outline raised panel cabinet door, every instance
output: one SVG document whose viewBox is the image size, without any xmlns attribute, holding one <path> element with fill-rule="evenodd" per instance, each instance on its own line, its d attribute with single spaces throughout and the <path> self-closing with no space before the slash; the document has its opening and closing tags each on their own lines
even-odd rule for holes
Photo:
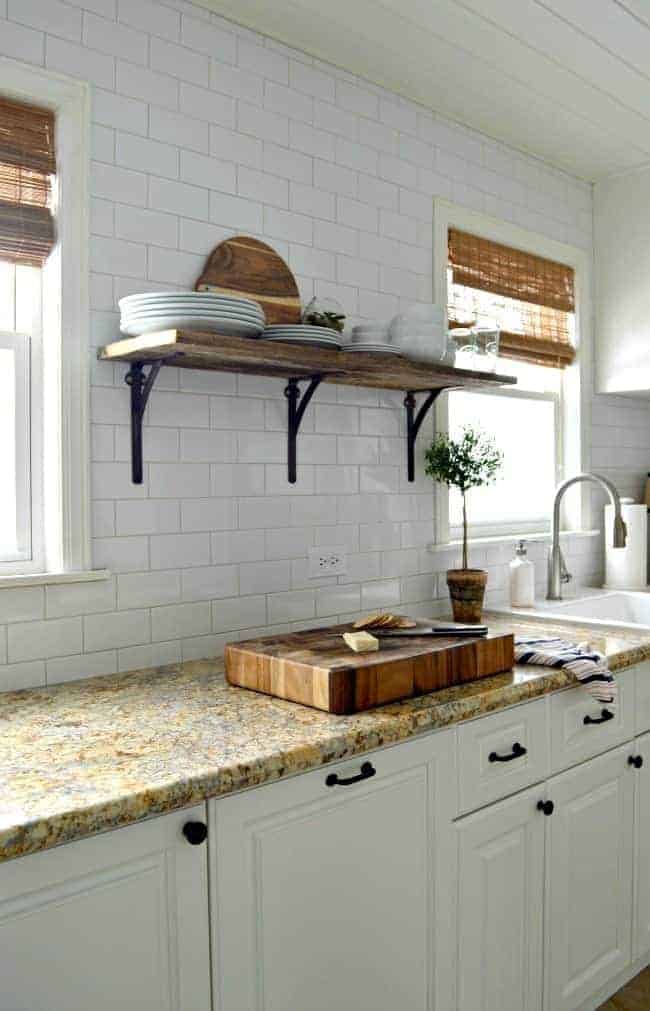
<svg viewBox="0 0 650 1011">
<path fill-rule="evenodd" d="M 536 805 L 544 795 L 544 788 L 536 787 L 460 820 L 456 825 L 458 836 L 458 918 L 457 1011 L 542 1011 L 543 950 L 544 847 L 545 818 Z"/>
<path fill-rule="evenodd" d="M 0 1009 L 8 1011 L 210 1011 L 210 978 L 207 864 L 207 845 L 190 845 L 181 832 L 186 821 L 205 822 L 205 805 L 182 811 L 0 864 Z"/>
<path fill-rule="evenodd" d="M 636 790 L 635 797 L 635 843 L 634 866 L 634 916 L 633 951 L 635 960 L 650 951 L 650 733 L 646 733 L 630 745 L 630 757 L 643 760 L 643 764 L 637 769 L 634 765 Z"/>
<path fill-rule="evenodd" d="M 546 1011 L 567 1011 L 577 1008 L 626 967 L 631 958 L 632 886 L 634 832 L 634 799 L 636 770 L 628 764 L 630 745 L 626 745 L 551 779 L 547 787 L 548 798 L 554 803 L 553 815 L 547 819 L 546 854 Z"/>
<path fill-rule="evenodd" d="M 449 1011 L 452 999 L 435 975 L 453 948 L 454 853 L 451 808 L 455 786 L 453 732 L 442 732 L 242 794 L 210 802 L 210 850 L 214 991 L 218 1011 L 398 1011 Z M 437 942 L 438 930 L 448 946 L 443 952 Z M 327 786 L 334 774 L 342 782 Z"/>
</svg>

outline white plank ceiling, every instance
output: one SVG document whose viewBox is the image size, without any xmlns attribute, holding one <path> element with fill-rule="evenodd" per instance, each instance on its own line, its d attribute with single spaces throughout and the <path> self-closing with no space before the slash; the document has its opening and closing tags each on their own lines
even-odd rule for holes
<svg viewBox="0 0 650 1011">
<path fill-rule="evenodd" d="M 468 125 L 591 181 L 650 162 L 650 0 L 201 0 L 206 5 L 229 18 L 416 101 L 434 111 Z"/>
</svg>

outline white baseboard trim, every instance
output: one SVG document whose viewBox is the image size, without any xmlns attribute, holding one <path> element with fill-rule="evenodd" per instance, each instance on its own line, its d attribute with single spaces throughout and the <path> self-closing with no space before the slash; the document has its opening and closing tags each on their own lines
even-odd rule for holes
<svg viewBox="0 0 650 1011">
<path fill-rule="evenodd" d="M 639 973 L 650 964 L 650 952 L 646 952 L 643 956 L 631 964 L 616 977 L 608 982 L 603 988 L 578 1007 L 575 1011 L 595 1011 Z"/>
</svg>

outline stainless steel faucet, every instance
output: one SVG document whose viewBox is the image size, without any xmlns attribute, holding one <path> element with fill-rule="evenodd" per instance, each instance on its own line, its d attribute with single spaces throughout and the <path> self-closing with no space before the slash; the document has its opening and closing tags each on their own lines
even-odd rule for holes
<svg viewBox="0 0 650 1011">
<path fill-rule="evenodd" d="M 566 480 L 559 485 L 555 494 L 552 521 L 552 543 L 549 558 L 547 600 L 562 600 L 561 586 L 572 579 L 572 575 L 568 572 L 560 545 L 560 513 L 561 501 L 566 490 L 575 483 L 586 481 L 591 481 L 604 489 L 608 494 L 614 509 L 613 547 L 618 548 L 624 548 L 626 543 L 627 530 L 621 514 L 621 504 L 619 494 L 612 482 L 600 475 L 588 473 L 582 473 Z"/>
</svg>

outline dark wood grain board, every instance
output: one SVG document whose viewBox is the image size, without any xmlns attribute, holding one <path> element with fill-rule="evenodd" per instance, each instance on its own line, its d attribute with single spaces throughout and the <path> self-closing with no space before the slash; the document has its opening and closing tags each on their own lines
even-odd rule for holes
<svg viewBox="0 0 650 1011">
<path fill-rule="evenodd" d="M 514 663 L 514 640 L 511 634 L 490 634 L 472 639 L 413 637 L 407 640 L 387 638 L 380 640 L 379 651 L 362 654 L 353 653 L 342 640 L 342 633 L 352 628 L 347 624 L 227 644 L 225 652 L 226 675 L 229 683 L 337 714 L 353 713 L 402 699 L 479 679 L 510 669 Z"/>
<path fill-rule="evenodd" d="M 391 389 L 420 391 L 442 388 L 481 386 L 495 387 L 500 384 L 513 384 L 515 380 L 509 377 L 433 364 L 429 365 L 394 356 L 348 353 L 204 332 L 170 329 L 133 338 L 125 338 L 101 348 L 98 355 L 102 360 L 145 361 L 164 360 L 177 367 L 227 371 L 285 378 L 320 375 L 327 381 L 338 384 Z"/>
<path fill-rule="evenodd" d="M 208 291 L 244 297 L 255 300 L 264 308 L 267 324 L 301 322 L 301 306 L 298 288 L 291 270 L 278 253 L 265 243 L 252 237 L 234 236 L 220 243 L 209 256 L 204 269 L 195 286 L 196 291 Z"/>
</svg>

